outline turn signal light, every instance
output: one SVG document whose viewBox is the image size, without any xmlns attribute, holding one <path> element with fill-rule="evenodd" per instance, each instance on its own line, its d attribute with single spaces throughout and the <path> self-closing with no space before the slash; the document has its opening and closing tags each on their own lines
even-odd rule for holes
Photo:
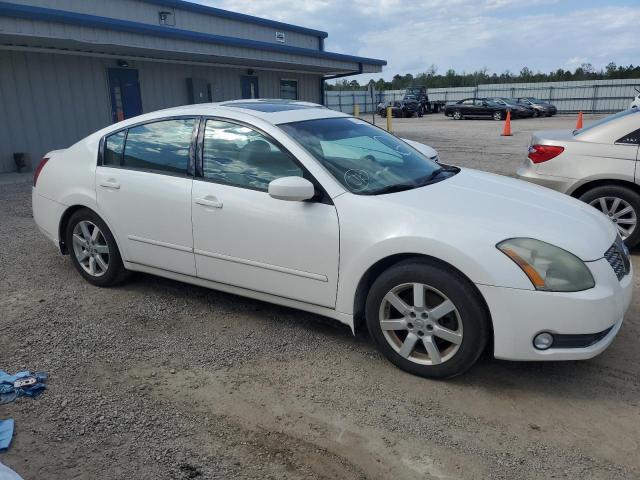
<svg viewBox="0 0 640 480">
<path fill-rule="evenodd" d="M 48 161 L 50 159 L 47 157 L 43 157 L 45 158 L 42 158 L 35 170 L 34 173 L 33 186 L 35 187 L 39 176 L 43 168 Z"/>
<path fill-rule="evenodd" d="M 545 162 L 554 158 L 560 154 L 564 151 L 564 147 L 547 145 L 531 145 L 529 148 L 528 158 L 531 159 L 533 163 L 537 164 Z"/>
</svg>

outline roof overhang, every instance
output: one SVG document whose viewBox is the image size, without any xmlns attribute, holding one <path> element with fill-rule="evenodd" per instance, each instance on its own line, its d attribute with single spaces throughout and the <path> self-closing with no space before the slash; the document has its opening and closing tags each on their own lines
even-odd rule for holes
<svg viewBox="0 0 640 480">
<path fill-rule="evenodd" d="M 101 54 L 142 57 L 150 59 L 156 59 L 244 66 L 316 73 L 324 75 L 337 75 L 379 72 L 387 61 L 304 48 L 172 28 L 162 26 L 46 8 L 14 4 L 0 1 L 0 15 L 33 22 L 49 22 L 107 31 L 127 32 L 127 44 L 111 39 L 78 40 L 74 33 L 44 36 L 32 33 L 0 31 L 0 44 Z M 162 48 L 149 46 L 148 37 L 156 37 L 175 40 L 175 48 L 167 48 L 165 41 Z M 268 52 L 270 57 L 266 60 L 261 52 Z"/>
</svg>

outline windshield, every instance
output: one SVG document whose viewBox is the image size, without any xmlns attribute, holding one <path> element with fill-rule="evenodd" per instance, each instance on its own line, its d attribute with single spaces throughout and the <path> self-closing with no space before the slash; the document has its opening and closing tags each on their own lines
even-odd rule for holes
<svg viewBox="0 0 640 480">
<path fill-rule="evenodd" d="M 283 130 L 306 149 L 350 192 L 363 195 L 373 195 L 415 188 L 433 182 L 443 170 L 438 164 L 394 136 L 362 120 L 349 117 L 341 117 L 297 122 L 280 125 Z"/>
<path fill-rule="evenodd" d="M 640 109 L 628 109 L 606 117 L 595 122 L 583 128 L 578 130 L 574 130 L 573 133 L 576 137 L 590 130 L 599 126 L 629 115 L 634 114 L 640 113 Z"/>
</svg>

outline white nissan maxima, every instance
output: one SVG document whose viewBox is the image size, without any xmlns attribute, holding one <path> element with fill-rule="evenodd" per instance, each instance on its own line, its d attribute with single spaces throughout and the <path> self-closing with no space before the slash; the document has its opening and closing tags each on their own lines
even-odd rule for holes
<svg viewBox="0 0 640 480">
<path fill-rule="evenodd" d="M 35 222 L 90 284 L 106 287 L 120 280 L 127 271 L 140 271 L 317 313 L 339 320 L 354 330 L 365 325 L 383 354 L 400 368 L 425 377 L 442 378 L 460 374 L 473 365 L 488 344 L 497 358 L 513 360 L 571 360 L 591 358 L 604 350 L 618 333 L 631 299 L 632 273 L 628 253 L 612 223 L 590 206 L 556 192 L 510 178 L 438 164 L 424 154 L 428 147 L 413 146 L 362 120 L 307 102 L 249 100 L 180 107 L 138 116 L 96 132 L 67 149 L 51 152 L 39 165 L 34 175 L 33 206 Z"/>
</svg>

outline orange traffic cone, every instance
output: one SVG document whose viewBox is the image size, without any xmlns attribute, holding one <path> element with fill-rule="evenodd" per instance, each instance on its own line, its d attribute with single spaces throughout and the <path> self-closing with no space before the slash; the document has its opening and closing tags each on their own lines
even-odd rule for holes
<svg viewBox="0 0 640 480">
<path fill-rule="evenodd" d="M 579 111 L 578 116 L 576 127 L 578 130 L 583 128 L 583 112 L 581 111 Z"/>
<path fill-rule="evenodd" d="M 510 111 L 507 111 L 507 113 L 503 131 L 502 136 L 512 136 L 511 129 L 511 115 Z"/>
</svg>

